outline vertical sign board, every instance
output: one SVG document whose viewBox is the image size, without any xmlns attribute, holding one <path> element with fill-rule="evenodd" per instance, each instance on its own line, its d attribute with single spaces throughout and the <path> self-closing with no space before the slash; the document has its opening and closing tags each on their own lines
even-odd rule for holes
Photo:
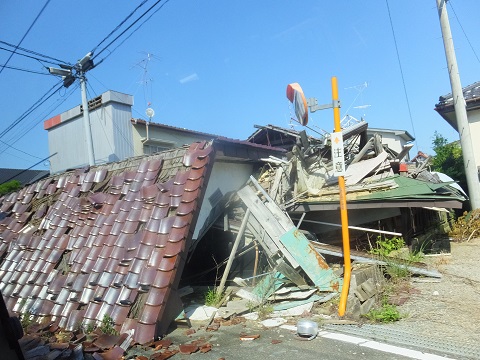
<svg viewBox="0 0 480 360">
<path fill-rule="evenodd" d="M 332 158 L 333 164 L 334 176 L 344 176 L 345 174 L 344 148 L 343 143 L 343 137 L 341 132 L 335 132 L 331 134 L 331 142 Z"/>
</svg>

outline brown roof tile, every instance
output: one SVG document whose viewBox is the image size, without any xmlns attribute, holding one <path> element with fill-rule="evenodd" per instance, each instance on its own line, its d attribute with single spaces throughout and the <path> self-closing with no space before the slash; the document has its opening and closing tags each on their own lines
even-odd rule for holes
<svg viewBox="0 0 480 360">
<path fill-rule="evenodd" d="M 0 198 L 0 208 L 6 215 L 0 222 L 0 251 L 8 252 L 0 266 L 0 288 L 10 311 L 24 311 L 30 309 L 42 316 L 52 315 L 59 326 L 69 331 L 80 325 L 100 323 L 104 314 L 110 314 L 119 330 L 135 329 L 135 341 L 141 343 L 153 340 L 157 321 L 162 321 L 162 314 L 175 278 L 180 275 L 176 271 L 180 261 L 184 261 L 185 244 L 188 234 L 192 233 L 200 198 L 204 189 L 204 181 L 209 170 L 211 146 L 202 141 L 187 148 L 177 149 L 146 158 L 126 161 L 122 165 L 104 166 L 92 169 L 82 169 L 45 179 L 16 193 Z M 141 307 L 136 319 L 127 318 L 132 306 L 142 301 L 146 304 Z M 18 232 L 28 224 L 33 224 L 28 233 Z M 144 301 L 138 294 L 147 292 Z"/>
</svg>

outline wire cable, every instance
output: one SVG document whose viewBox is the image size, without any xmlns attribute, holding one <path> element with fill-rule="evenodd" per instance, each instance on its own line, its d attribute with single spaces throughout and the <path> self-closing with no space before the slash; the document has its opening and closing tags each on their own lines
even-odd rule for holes
<svg viewBox="0 0 480 360">
<path fill-rule="evenodd" d="M 135 154 L 135 148 L 132 139 L 128 139 L 128 138 L 124 133 L 120 127 L 115 122 L 113 118 L 108 113 L 111 122 L 113 126 L 120 135 L 124 140 L 126 144 L 130 147 L 131 151 L 134 156 L 139 154 Z M 87 86 L 89 86 L 95 95 L 95 91 L 94 91 L 92 86 L 87 82 Z M 109 145 L 111 148 L 113 153 L 113 148 L 109 141 Z M 106 136 L 107 141 L 108 141 L 108 137 Z"/>
<path fill-rule="evenodd" d="M 41 57 L 44 59 L 40 59 L 36 57 L 30 56 L 24 55 L 26 54 L 21 54 L 17 52 L 17 55 L 20 55 L 32 58 L 40 61 L 47 62 L 54 64 L 65 64 L 72 65 L 68 62 L 66 62 L 53 57 L 48 56 L 32 50 L 28 50 L 28 49 L 17 46 L 14 45 L 7 42 L 3 41 L 0 40 L 0 44 L 5 44 L 3 45 L 9 46 L 22 51 L 26 53 L 36 55 Z M 7 51 L 13 52 L 13 50 L 8 49 L 4 48 L 0 48 Z M 53 59 L 53 62 L 48 61 Z"/>
<path fill-rule="evenodd" d="M 14 128 L 20 124 L 26 117 L 36 109 L 37 109 L 39 105 L 47 100 L 53 96 L 59 89 L 63 87 L 63 82 L 61 82 L 56 84 L 51 88 L 38 100 L 18 118 L 11 123 L 7 128 L 0 133 L 0 139 L 2 138 L 9 132 Z"/>
<path fill-rule="evenodd" d="M 15 48 L 15 49 L 4 64 L 1 66 L 0 70 L 0 74 L 2 73 L 5 68 L 5 67 L 13 56 L 18 48 L 29 33 L 30 31 L 45 9 L 50 2 L 52 0 L 47 0 L 46 2 L 32 23 L 27 30 L 18 44 Z"/>
<path fill-rule="evenodd" d="M 36 127 L 36 126 L 47 118 L 75 92 L 80 86 L 78 85 L 71 89 L 69 94 L 62 99 L 56 106 L 50 108 L 49 110 L 45 111 L 44 115 L 40 115 L 38 120 L 33 122 L 28 128 L 26 126 L 29 124 L 23 124 L 24 128 L 18 128 L 15 134 L 12 135 L 9 140 L 5 141 L 0 140 L 0 142 L 4 143 L 5 146 L 6 147 L 0 150 L 0 154 L 3 154 L 7 149 L 11 148 L 17 150 L 8 142 L 15 142 L 21 139 Z M 28 153 L 24 153 L 26 154 L 35 157 L 34 155 Z"/>
<path fill-rule="evenodd" d="M 9 69 L 25 72 L 37 74 L 42 75 L 51 75 L 46 73 L 37 71 L 25 69 L 14 67 L 5 65 L 2 67 Z"/>
<path fill-rule="evenodd" d="M 100 51 L 95 55 L 93 59 L 97 57 L 106 50 L 116 41 L 129 30 L 139 21 L 151 11 L 155 7 L 163 0 L 157 0 L 154 5 L 153 5 L 148 9 L 138 18 L 123 31 L 114 39 Z M 170 0 L 164 0 L 163 4 L 156 10 L 147 18 L 131 33 L 118 45 L 111 51 L 103 59 L 98 62 L 98 64 L 102 62 L 114 52 L 120 46 L 128 39 L 137 31 L 141 28 L 141 26 L 160 10 Z"/>
<path fill-rule="evenodd" d="M 141 4 L 136 7 L 125 19 L 116 26 L 114 30 L 113 30 L 98 44 L 93 48 L 91 52 L 94 53 L 95 53 L 96 49 L 102 44 L 118 30 L 125 22 L 133 16 L 135 12 L 143 6 L 148 0 L 144 0 Z"/>
<path fill-rule="evenodd" d="M 58 153 L 54 153 L 54 154 L 47 156 L 49 157 L 44 158 L 38 162 L 26 169 L 21 171 L 8 179 L 4 182 L 1 184 L 4 184 L 17 177 L 27 171 L 32 169 L 32 168 L 45 161 L 56 155 Z"/>
<path fill-rule="evenodd" d="M 454 9 L 452 3 L 452 1 L 448 1 L 447 5 L 448 4 L 450 4 L 450 6 L 464 35 L 478 62 L 480 63 L 480 61 L 479 57 L 476 52 L 465 31 Z"/>
<path fill-rule="evenodd" d="M 402 65 L 400 58 L 397 42 L 395 33 L 392 19 L 389 5 L 388 0 L 385 0 L 386 2 L 389 17 L 393 38 L 398 62 L 402 80 L 408 111 L 411 124 L 413 133 L 415 139 L 414 141 L 418 151 L 417 137 L 416 137 L 414 124 L 409 101 L 404 75 Z"/>
<path fill-rule="evenodd" d="M 37 156 L 26 152 L 22 150 L 15 147 L 14 146 L 7 143 L 2 140 L 0 140 L 1 143 L 7 146 L 12 149 L 22 153 L 29 156 L 39 159 L 41 159 L 41 158 Z"/>
</svg>

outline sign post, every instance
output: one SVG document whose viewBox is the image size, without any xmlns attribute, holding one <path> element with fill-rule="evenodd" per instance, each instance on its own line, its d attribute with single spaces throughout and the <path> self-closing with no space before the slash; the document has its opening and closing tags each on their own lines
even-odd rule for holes
<svg viewBox="0 0 480 360">
<path fill-rule="evenodd" d="M 334 116 L 334 132 L 332 135 L 332 157 L 334 161 L 334 172 L 338 177 L 342 233 L 344 265 L 344 280 L 340 299 L 338 312 L 339 316 L 344 316 L 346 308 L 346 304 L 349 290 L 351 274 L 350 243 L 348 225 L 348 218 L 346 201 L 345 178 L 344 180 L 345 170 L 343 140 L 340 121 L 340 104 L 338 98 L 338 86 L 336 77 L 332 77 L 331 81 L 332 89 L 332 100 Z M 339 144 L 341 144 L 341 149 L 340 151 Z M 334 153 L 336 149 L 338 152 Z"/>
<path fill-rule="evenodd" d="M 346 204 L 345 175 L 345 168 L 343 138 L 340 121 L 340 102 L 338 98 L 338 91 L 337 78 L 333 76 L 331 80 L 332 92 L 332 104 L 318 105 L 316 99 L 305 99 L 302 89 L 298 83 L 292 83 L 287 86 L 287 97 L 294 105 L 297 119 L 304 127 L 308 121 L 308 117 L 307 102 L 310 112 L 314 112 L 318 110 L 333 108 L 334 116 L 334 131 L 331 135 L 331 147 L 334 175 L 338 177 L 342 233 L 344 266 L 344 277 L 338 312 L 339 316 L 344 316 L 345 312 L 350 283 L 351 273 L 350 245 L 347 208 Z"/>
</svg>

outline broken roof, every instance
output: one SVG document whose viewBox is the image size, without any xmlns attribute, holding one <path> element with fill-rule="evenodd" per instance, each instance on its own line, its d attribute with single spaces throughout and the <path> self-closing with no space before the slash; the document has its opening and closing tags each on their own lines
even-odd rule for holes
<svg viewBox="0 0 480 360">
<path fill-rule="evenodd" d="M 225 158 L 251 155 L 255 147 L 257 158 L 268 153 L 268 148 L 222 138 L 211 143 L 201 142 L 146 157 L 140 157 L 99 167 L 81 169 L 47 178 L 0 199 L 0 254 L 3 260 L 0 266 L 0 289 L 8 309 L 18 313 L 28 312 L 39 317 L 48 317 L 61 328 L 71 331 L 83 326 L 99 324 L 106 314 L 112 318 L 116 330 L 122 332 L 133 329 L 135 342 L 146 343 L 164 331 L 181 309 L 176 292 L 211 170 L 216 156 Z M 278 154 L 281 150 L 269 148 L 271 152 Z"/>
<path fill-rule="evenodd" d="M 439 97 L 439 102 L 435 105 L 435 109 L 454 129 L 458 131 L 457 126 L 456 116 L 454 112 L 454 106 L 453 97 L 452 93 L 450 93 Z M 476 82 L 463 88 L 463 95 L 466 103 L 466 107 L 467 111 L 475 110 L 480 108 L 480 82 Z"/>
</svg>

